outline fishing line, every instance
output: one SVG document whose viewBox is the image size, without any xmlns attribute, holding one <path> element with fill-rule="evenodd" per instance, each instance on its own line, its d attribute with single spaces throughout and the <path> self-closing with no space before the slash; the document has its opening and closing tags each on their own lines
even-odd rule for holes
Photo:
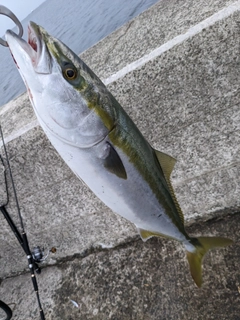
<svg viewBox="0 0 240 320">
<path fill-rule="evenodd" d="M 0 155 L 0 160 L 3 166 L 3 173 L 5 182 L 6 190 L 6 195 L 7 199 L 5 203 L 0 205 L 1 206 L 7 206 L 9 202 L 9 198 L 8 185 L 6 173 L 6 169 L 1 153 Z M 2 175 L 2 172 L 1 173 Z"/>
<path fill-rule="evenodd" d="M 6 157 L 7 164 L 10 176 L 10 178 L 13 189 L 16 205 L 21 227 L 23 232 L 24 232 L 24 227 L 19 204 L 16 190 L 15 185 L 13 179 L 12 172 L 8 156 L 4 139 L 1 124 L 0 126 L 0 132 L 3 144 L 3 146 Z M 6 186 L 7 188 L 6 170 L 5 171 Z M 9 198 L 8 191 L 7 190 L 7 195 L 8 199 L 7 204 L 9 200 Z M 1 156 L 1 161 L 3 162 L 2 158 Z"/>
</svg>

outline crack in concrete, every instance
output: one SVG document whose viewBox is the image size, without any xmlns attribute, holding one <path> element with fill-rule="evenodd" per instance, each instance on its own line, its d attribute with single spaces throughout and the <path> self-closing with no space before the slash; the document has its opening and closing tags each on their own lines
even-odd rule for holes
<svg viewBox="0 0 240 320">
<path fill-rule="evenodd" d="M 125 249 L 129 247 L 133 244 L 138 242 L 142 242 L 141 238 L 137 235 L 127 238 L 125 241 L 114 246 L 111 248 L 104 248 L 101 246 L 92 246 L 86 249 L 81 252 L 77 253 L 57 259 L 55 263 L 40 266 L 42 271 L 47 268 L 57 267 L 61 268 L 61 265 L 67 262 L 75 261 L 76 260 L 83 259 L 91 255 L 95 254 L 99 254 L 103 252 L 110 252 Z M 204 225 L 208 224 L 211 225 L 219 221 L 226 221 L 233 218 L 238 215 L 240 215 L 240 211 L 236 210 L 232 211 L 229 209 L 224 215 L 224 212 L 221 216 L 213 217 L 209 218 L 209 219 L 194 221 L 190 224 L 185 225 L 188 229 L 197 228 L 204 228 Z M 0 285 L 3 280 L 19 277 L 18 276 L 27 274 L 28 272 L 30 276 L 29 270 L 25 269 L 25 270 L 19 272 L 15 274 L 0 278 Z M 169 241 L 165 238 L 161 238 L 162 240 Z M 191 229 L 190 232 L 191 234 Z"/>
<path fill-rule="evenodd" d="M 112 52 L 115 48 L 116 47 L 118 42 L 121 38 L 125 36 L 128 31 L 130 27 L 133 23 L 135 21 L 130 21 L 127 26 L 125 32 L 117 38 L 113 44 L 112 48 L 111 49 L 106 55 L 106 57 L 104 63 L 107 63 L 110 57 L 110 52 Z"/>
<path fill-rule="evenodd" d="M 229 165 L 217 167 L 218 168 L 214 169 L 207 171 L 207 170 L 202 172 L 201 174 L 197 175 L 196 175 L 185 180 L 173 180 L 174 182 L 174 187 L 178 187 L 182 185 L 183 184 L 199 179 L 201 177 L 203 177 L 212 173 L 218 172 L 222 170 L 233 168 L 239 165 L 240 163 L 240 161 L 235 161 L 229 164 Z"/>
<path fill-rule="evenodd" d="M 49 268 L 59 266 L 64 263 L 67 262 L 73 261 L 77 259 L 83 259 L 93 254 L 97 254 L 102 252 L 120 250 L 130 246 L 134 243 L 140 241 L 142 241 L 140 237 L 137 235 L 132 237 L 127 238 L 124 242 L 118 244 L 110 248 L 104 248 L 100 245 L 96 246 L 92 246 L 86 249 L 81 252 L 72 254 L 72 255 L 67 256 L 56 259 L 56 262 L 51 264 L 41 265 L 40 266 L 42 271 L 46 268 Z M 15 278 L 21 275 L 23 275 L 28 273 L 30 274 L 28 269 L 27 269 L 20 271 L 12 275 L 7 276 L 2 278 L 0 278 L 0 285 L 3 280 L 11 278 Z"/>
</svg>

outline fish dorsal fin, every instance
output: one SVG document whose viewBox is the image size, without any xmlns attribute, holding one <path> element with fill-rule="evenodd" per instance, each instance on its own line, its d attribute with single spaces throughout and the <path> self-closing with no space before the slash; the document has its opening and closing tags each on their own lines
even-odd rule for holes
<svg viewBox="0 0 240 320">
<path fill-rule="evenodd" d="M 183 224 L 184 224 L 184 217 L 182 211 L 178 202 L 176 198 L 174 190 L 171 183 L 171 179 L 170 177 L 173 170 L 174 166 L 176 162 L 176 159 L 166 154 L 154 149 L 156 155 L 163 172 L 165 180 L 166 180 L 168 188 L 170 192 L 175 205 L 177 209 L 178 214 Z"/>
</svg>

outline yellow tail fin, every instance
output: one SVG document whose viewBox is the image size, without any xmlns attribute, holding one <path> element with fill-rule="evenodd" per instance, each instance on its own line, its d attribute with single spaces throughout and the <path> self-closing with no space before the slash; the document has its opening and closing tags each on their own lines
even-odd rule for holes
<svg viewBox="0 0 240 320">
<path fill-rule="evenodd" d="M 232 244 L 234 242 L 233 241 L 227 238 L 215 237 L 200 237 L 196 239 L 192 239 L 192 243 L 195 247 L 197 249 L 193 252 L 191 252 L 187 251 L 187 257 L 189 264 L 192 277 L 198 287 L 201 287 L 202 283 L 202 260 L 207 251 L 210 249 L 218 247 L 224 247 Z"/>
</svg>

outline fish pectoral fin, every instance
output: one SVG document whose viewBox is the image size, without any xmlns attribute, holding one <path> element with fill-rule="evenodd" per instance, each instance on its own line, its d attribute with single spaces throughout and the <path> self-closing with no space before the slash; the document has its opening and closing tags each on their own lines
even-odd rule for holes
<svg viewBox="0 0 240 320">
<path fill-rule="evenodd" d="M 173 170 L 174 166 L 176 162 L 176 159 L 166 154 L 154 149 L 156 156 L 161 167 L 164 175 L 164 177 L 167 183 L 168 188 L 174 202 L 177 209 L 178 214 L 183 224 L 184 224 L 184 217 L 180 206 L 175 195 L 175 193 L 171 183 L 171 179 L 170 177 Z"/>
<path fill-rule="evenodd" d="M 108 156 L 104 159 L 104 167 L 110 172 L 121 178 L 126 180 L 127 178 L 127 174 L 121 159 L 120 158 L 117 152 L 109 142 L 107 142 L 107 143 L 109 147 L 109 152 Z"/>
</svg>

